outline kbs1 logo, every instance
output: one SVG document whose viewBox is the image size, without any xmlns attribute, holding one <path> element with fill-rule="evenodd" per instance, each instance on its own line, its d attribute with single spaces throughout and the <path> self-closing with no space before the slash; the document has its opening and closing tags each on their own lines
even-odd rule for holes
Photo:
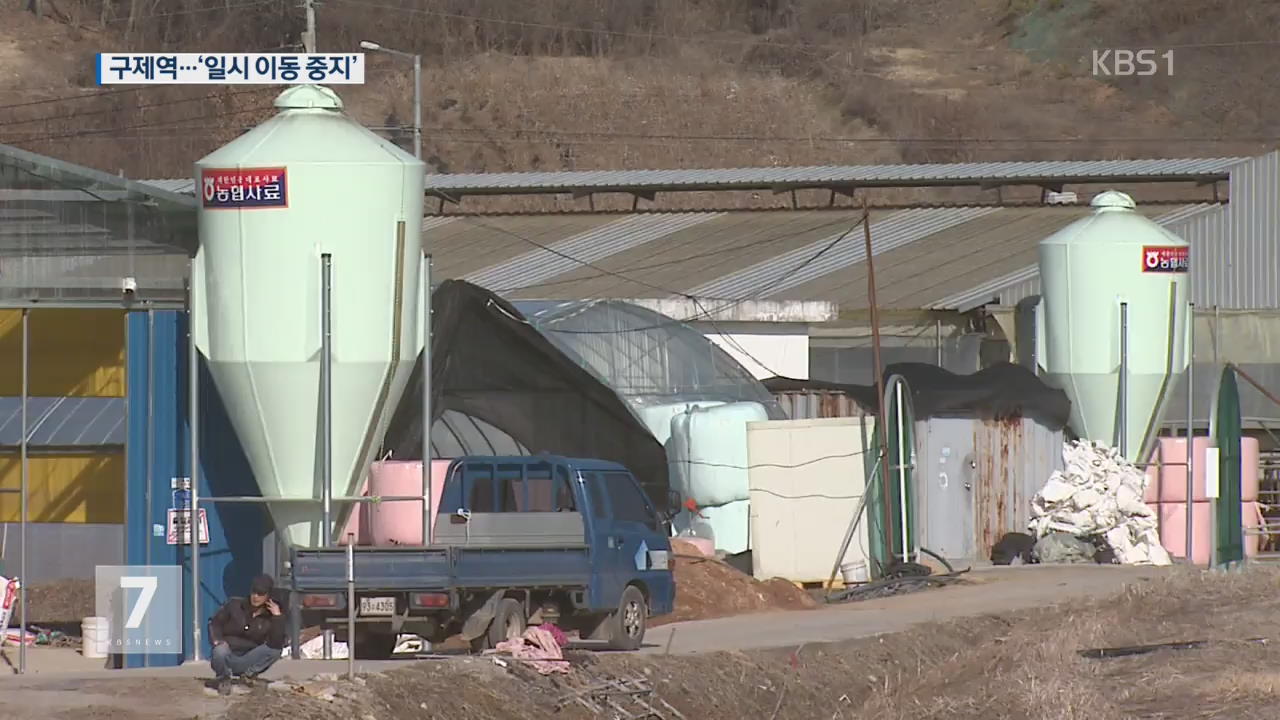
<svg viewBox="0 0 1280 720">
<path fill-rule="evenodd" d="M 1132 50 L 1128 49 L 1110 49 L 1102 50 L 1094 49 L 1092 55 L 1092 75 L 1097 76 L 1114 76 L 1118 77 L 1137 76 L 1152 76 L 1160 74 L 1163 69 L 1165 75 L 1170 76 L 1174 75 L 1174 51 L 1170 50 L 1160 53 L 1153 49 Z"/>
<path fill-rule="evenodd" d="M 105 652 L 112 654 L 179 654 L 183 652 L 182 616 L 183 590 L 181 568 L 177 566 L 138 566 L 99 566 L 95 568 L 95 614 L 106 620 L 107 634 Z"/>
</svg>

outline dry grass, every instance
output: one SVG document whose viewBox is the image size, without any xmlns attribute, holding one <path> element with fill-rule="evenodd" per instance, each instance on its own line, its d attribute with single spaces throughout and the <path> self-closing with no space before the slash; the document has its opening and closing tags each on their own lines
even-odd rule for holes
<svg viewBox="0 0 1280 720">
<path fill-rule="evenodd" d="M 1235 574 L 1178 573 L 1111 598 L 1001 617 L 991 616 L 937 624 L 881 638 L 780 651 L 662 657 L 627 655 L 590 659 L 593 671 L 648 678 L 663 696 L 688 717 L 709 720 L 774 717 L 778 720 L 877 718 L 885 720 L 1113 720 L 1123 718 L 1274 718 L 1280 692 L 1275 641 L 1280 640 L 1280 615 L 1276 614 L 1280 574 L 1271 568 Z M 559 692 L 550 680 L 519 680 L 481 661 L 468 664 L 421 664 L 368 680 L 368 689 L 352 688 L 349 696 L 331 704 L 303 698 L 256 698 L 233 709 L 230 718 L 337 718 L 356 709 L 384 718 L 586 718 L 572 707 L 556 715 L 550 705 Z M 1222 641 L 1203 650 L 1174 651 L 1103 661 L 1083 659 L 1076 653 L 1083 648 L 1182 640 Z M 1232 642 L 1256 636 L 1270 637 L 1272 645 Z"/>
<path fill-rule="evenodd" d="M 1105 81 L 1091 76 L 1081 44 L 1124 47 L 1155 43 L 1236 41 L 1280 23 L 1280 6 L 1260 0 L 1231 0 L 1210 7 L 1196 0 L 1099 0 L 1077 20 L 1053 23 L 1053 18 L 1078 6 L 1077 0 L 976 0 L 964 4 L 919 0 L 544 0 L 520 4 L 502 0 L 378 0 L 371 6 L 335 0 L 320 11 L 321 49 L 354 48 L 362 38 L 424 53 L 426 156 L 438 170 L 451 172 L 879 163 L 1249 154 L 1271 149 L 1267 141 L 1221 142 L 1218 137 L 1273 134 L 1280 101 L 1270 87 L 1280 60 L 1272 46 L 1179 50 L 1176 76 Z M 0 141 L 137 177 L 187 175 L 191 162 L 270 114 L 271 89 L 241 96 L 224 89 L 208 100 L 163 104 L 202 95 L 196 88 L 153 88 L 117 96 L 7 109 L 4 104 L 93 92 L 90 58 L 97 50 L 146 49 L 267 50 L 296 41 L 301 17 L 291 4 L 180 14 L 128 23 L 130 7 L 148 12 L 152 4 L 99 0 L 60 0 L 56 18 L 38 21 L 19 9 L 24 0 L 0 0 Z M 395 58 L 372 55 L 369 85 L 340 90 L 352 111 L 367 124 L 408 123 L 411 117 L 408 66 Z M 789 196 L 755 197 L 659 197 L 659 207 L 782 206 Z M 467 201 L 471 210 L 586 209 L 586 201 Z M 173 0 L 181 11 L 219 8 L 224 0 Z M 1025 35 L 1045 45 L 1032 56 L 1014 49 L 1008 43 Z M 989 200 L 973 190 L 934 194 L 933 200 Z M 631 198 L 614 198 L 596 205 L 602 209 L 630 208 Z M 872 198 L 890 203 L 919 199 L 914 193 Z M 827 197 L 810 193 L 800 203 L 826 203 Z"/>
</svg>

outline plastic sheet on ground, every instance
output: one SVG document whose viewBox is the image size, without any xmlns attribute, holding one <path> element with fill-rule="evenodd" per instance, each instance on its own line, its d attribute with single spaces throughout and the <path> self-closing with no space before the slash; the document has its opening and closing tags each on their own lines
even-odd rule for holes
<svg viewBox="0 0 1280 720">
<path fill-rule="evenodd" d="M 1037 539 L 1055 533 L 1064 533 L 1077 537 L 1102 536 L 1114 552 L 1117 562 L 1124 564 L 1170 565 L 1171 561 L 1159 538 L 1156 514 L 1143 501 L 1148 476 L 1105 444 L 1082 440 L 1066 444 L 1064 448 L 1065 470 L 1053 472 L 1044 488 L 1033 498 L 1029 530 Z"/>
<path fill-rule="evenodd" d="M 430 645 L 417 635 L 401 634 L 398 639 L 394 654 L 407 653 L 422 653 L 430 650 Z M 323 659 L 323 635 L 319 635 L 302 644 L 300 648 L 302 659 Z M 347 643 L 335 640 L 332 643 L 331 659 L 344 659 L 348 657 Z M 282 651 L 282 657 L 289 657 L 291 653 L 291 647 L 287 645 Z"/>
</svg>

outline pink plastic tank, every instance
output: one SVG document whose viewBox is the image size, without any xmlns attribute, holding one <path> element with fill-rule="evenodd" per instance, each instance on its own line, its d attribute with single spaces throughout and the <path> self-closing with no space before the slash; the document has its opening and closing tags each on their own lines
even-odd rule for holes
<svg viewBox="0 0 1280 720">
<path fill-rule="evenodd" d="M 377 546 L 422 544 L 422 501 L 387 501 L 371 504 L 366 517 L 370 544 Z M 368 494 L 384 496 L 422 495 L 422 462 L 389 460 L 371 463 Z M 436 511 L 430 519 L 433 536 L 446 474 L 451 461 L 447 459 L 431 460 L 431 478 L 432 506 Z"/>
<path fill-rule="evenodd" d="M 1148 485 L 1144 499 L 1148 504 L 1159 503 L 1184 503 L 1186 499 L 1186 438 L 1166 438 L 1160 439 L 1157 451 L 1160 465 L 1153 465 L 1147 469 Z M 1258 500 L 1259 478 L 1259 443 L 1256 438 L 1244 437 L 1241 444 L 1242 464 L 1242 502 L 1254 502 Z M 1194 437 L 1193 450 L 1195 454 L 1194 473 L 1194 502 L 1207 501 L 1204 487 L 1205 451 L 1209 444 L 1207 437 Z"/>
<path fill-rule="evenodd" d="M 1162 503 L 1151 506 L 1158 512 L 1161 541 L 1164 548 L 1174 557 L 1184 557 L 1186 552 L 1186 503 Z M 1206 566 L 1210 559 L 1212 531 L 1211 502 L 1193 502 L 1193 563 Z M 1259 552 L 1260 536 L 1250 531 L 1256 531 L 1262 522 L 1261 506 L 1256 502 L 1243 502 L 1242 507 L 1242 517 L 1245 530 L 1244 543 L 1246 557 L 1255 557 Z"/>
</svg>

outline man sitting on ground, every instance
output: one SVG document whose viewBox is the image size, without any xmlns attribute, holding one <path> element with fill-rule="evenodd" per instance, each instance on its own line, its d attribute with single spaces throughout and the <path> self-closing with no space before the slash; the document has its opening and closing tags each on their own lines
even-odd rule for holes
<svg viewBox="0 0 1280 720">
<path fill-rule="evenodd" d="M 225 695 L 231 694 L 233 676 L 237 676 L 247 685 L 252 685 L 257 677 L 280 659 L 285 639 L 285 619 L 279 606 L 271 596 L 275 584 L 269 575 L 259 575 L 252 581 L 248 599 L 237 597 L 230 598 L 209 621 L 208 633 L 212 644 L 211 666 L 216 676 L 218 693 Z"/>
</svg>

